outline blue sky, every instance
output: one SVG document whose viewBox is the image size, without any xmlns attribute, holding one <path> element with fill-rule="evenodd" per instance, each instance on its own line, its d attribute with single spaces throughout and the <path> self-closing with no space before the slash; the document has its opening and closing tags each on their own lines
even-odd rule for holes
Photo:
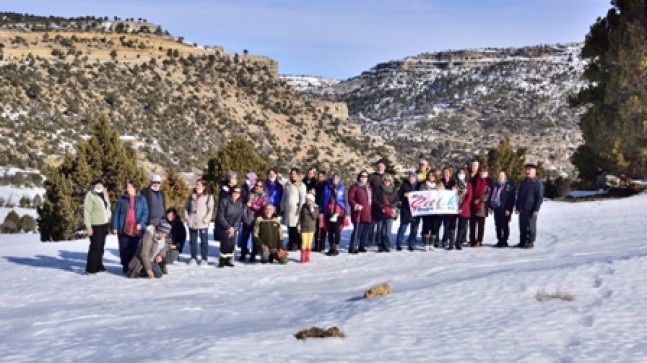
<svg viewBox="0 0 647 363">
<path fill-rule="evenodd" d="M 42 15 L 73 16 L 87 15 L 144 18 L 161 25 L 172 33 L 199 44 L 224 46 L 227 52 L 240 52 L 247 48 L 251 54 L 269 55 L 279 61 L 279 71 L 284 74 L 317 75 L 342 79 L 357 75 L 378 63 L 430 51 L 483 47 L 504 47 L 578 41 L 583 41 L 590 26 L 598 17 L 604 16 L 610 7 L 609 0 L 359 0 L 187 0 L 180 1 L 162 0 L 112 0 L 108 1 L 66 0 L 35 0 L 13 1 L 0 0 L 1 10 Z"/>
</svg>

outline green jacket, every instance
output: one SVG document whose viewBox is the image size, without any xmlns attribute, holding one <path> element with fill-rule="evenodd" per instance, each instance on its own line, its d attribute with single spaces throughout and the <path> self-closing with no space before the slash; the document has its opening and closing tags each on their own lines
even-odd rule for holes
<svg viewBox="0 0 647 363">
<path fill-rule="evenodd" d="M 270 251 L 275 251 L 283 248 L 283 238 L 281 226 L 279 220 L 275 218 L 265 219 L 262 215 L 256 219 L 253 231 L 253 238 L 255 243 L 259 248 L 263 245 L 266 245 Z"/>
<path fill-rule="evenodd" d="M 86 229 L 90 229 L 93 225 L 103 225 L 109 223 L 111 217 L 110 202 L 106 191 L 104 191 L 105 199 L 105 203 L 102 198 L 92 191 L 88 191 L 85 197 L 84 204 L 84 224 Z"/>
</svg>

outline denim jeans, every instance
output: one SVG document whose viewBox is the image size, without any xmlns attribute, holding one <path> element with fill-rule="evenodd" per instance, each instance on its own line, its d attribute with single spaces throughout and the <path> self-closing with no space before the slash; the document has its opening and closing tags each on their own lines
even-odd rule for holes
<svg viewBox="0 0 647 363">
<path fill-rule="evenodd" d="M 356 242 L 358 242 L 357 250 L 358 249 L 360 250 L 365 249 L 367 241 L 368 233 L 370 226 L 370 222 L 359 222 L 354 225 L 354 229 L 351 235 L 348 251 L 352 252 L 356 250 Z"/>
<path fill-rule="evenodd" d="M 380 250 L 390 250 L 390 234 L 393 222 L 393 218 L 385 218 L 377 223 L 376 237 L 378 238 L 379 244 L 378 246 Z"/>
<path fill-rule="evenodd" d="M 196 259 L 197 253 L 197 243 L 198 235 L 200 236 L 201 258 L 206 261 L 208 258 L 208 229 L 202 229 L 198 230 L 194 229 L 189 229 L 190 238 L 191 256 L 192 259 Z"/>
<path fill-rule="evenodd" d="M 409 225 L 410 231 L 407 241 L 409 247 L 413 247 L 415 243 L 420 220 L 416 218 L 408 222 L 402 222 L 398 229 L 396 243 L 397 246 L 402 246 L 402 242 L 404 241 L 404 237 L 406 230 Z"/>
</svg>

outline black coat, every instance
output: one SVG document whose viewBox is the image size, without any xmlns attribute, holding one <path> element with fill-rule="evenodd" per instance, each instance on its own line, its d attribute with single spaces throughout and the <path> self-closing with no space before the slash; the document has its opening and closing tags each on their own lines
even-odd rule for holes
<svg viewBox="0 0 647 363">
<path fill-rule="evenodd" d="M 170 224 L 172 228 L 169 238 L 170 238 L 170 242 L 176 246 L 178 250 L 181 254 L 186 240 L 186 229 L 184 223 L 183 224 L 178 215 Z"/>
<path fill-rule="evenodd" d="M 235 204 L 231 198 L 225 198 L 219 201 L 217 215 L 215 225 L 215 230 L 226 230 L 231 227 L 238 228 L 239 224 L 241 223 L 245 207 L 240 198 Z"/>
<path fill-rule="evenodd" d="M 395 210 L 399 203 L 398 194 L 394 187 L 391 192 L 384 190 L 384 186 L 382 185 L 376 189 L 374 193 L 374 197 L 372 201 L 372 220 L 377 222 L 385 219 L 386 217 L 382 209 L 387 206 Z"/>
<path fill-rule="evenodd" d="M 399 190 L 398 195 L 399 199 L 401 203 L 400 212 L 401 223 L 409 223 L 418 219 L 417 217 L 412 217 L 409 204 L 409 199 L 404 194 L 410 192 L 417 190 L 417 185 L 410 184 L 408 180 L 405 180 Z"/>
<path fill-rule="evenodd" d="M 514 185 L 510 181 L 506 181 L 501 190 L 499 194 L 499 205 L 497 206 L 493 205 L 492 201 L 499 188 L 498 182 L 493 183 L 490 196 L 490 208 L 495 211 L 501 211 L 503 212 L 508 211 L 512 212 L 514 210 L 516 198 L 516 191 Z"/>
<path fill-rule="evenodd" d="M 543 181 L 537 178 L 531 179 L 527 178 L 522 181 L 520 185 L 516 203 L 516 211 L 527 213 L 539 211 L 544 197 L 544 188 Z"/>
</svg>

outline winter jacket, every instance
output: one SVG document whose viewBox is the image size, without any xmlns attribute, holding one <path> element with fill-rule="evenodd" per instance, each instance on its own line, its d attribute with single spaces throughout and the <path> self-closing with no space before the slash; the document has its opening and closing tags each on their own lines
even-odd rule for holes
<svg viewBox="0 0 647 363">
<path fill-rule="evenodd" d="M 239 225 L 241 223 L 245 207 L 241 199 L 240 199 L 235 202 L 230 198 L 226 198 L 218 202 L 218 210 L 215 225 L 215 229 L 218 230 L 225 231 L 232 227 L 236 229 Z"/>
<path fill-rule="evenodd" d="M 327 185 L 327 181 L 323 181 L 325 182 L 319 182 L 317 183 L 315 188 L 316 192 L 315 197 L 315 204 L 317 204 L 320 208 L 320 213 L 324 213 L 324 198 L 325 190 Z"/>
<path fill-rule="evenodd" d="M 124 194 L 116 202 L 113 214 L 112 223 L 112 229 L 117 229 L 119 234 L 122 234 L 125 226 L 127 214 L 130 207 L 130 195 Z M 144 232 L 149 220 L 148 213 L 148 206 L 145 197 L 138 193 L 135 197 L 135 210 L 136 224 L 140 224 L 141 228 L 139 233 L 140 237 Z"/>
<path fill-rule="evenodd" d="M 149 219 L 156 218 L 161 218 L 165 217 L 165 195 L 161 190 L 157 191 L 152 190 L 149 186 L 146 188 L 142 189 L 141 194 L 145 197 L 148 207 L 149 215 Z"/>
<path fill-rule="evenodd" d="M 164 260 L 167 252 L 167 245 L 163 246 L 160 251 L 156 254 L 155 253 L 158 249 L 159 242 L 166 244 L 166 239 L 160 241 L 155 238 L 155 226 L 148 226 L 145 231 L 143 236 L 140 241 L 135 255 L 129 263 L 127 276 L 131 278 L 135 278 L 139 277 L 141 272 L 152 270 L 152 263 L 157 256 L 161 256 Z"/>
<path fill-rule="evenodd" d="M 300 181 L 295 182 L 289 182 L 284 186 L 280 209 L 283 214 L 282 217 L 282 224 L 288 227 L 296 227 L 299 222 L 299 214 L 301 207 L 305 202 L 306 190 L 306 186 Z"/>
<path fill-rule="evenodd" d="M 435 182 L 435 187 L 430 187 L 428 183 L 426 181 L 419 184 L 418 189 L 422 191 L 423 190 L 440 190 L 445 189 L 445 186 L 439 181 Z"/>
<path fill-rule="evenodd" d="M 385 174 L 381 174 L 377 172 L 374 172 L 369 175 L 369 179 L 368 182 L 372 189 L 375 191 L 382 185 L 382 176 Z"/>
<path fill-rule="evenodd" d="M 278 181 L 272 182 L 267 178 L 265 188 L 268 198 L 269 202 L 276 207 L 276 211 L 277 215 L 281 212 L 280 208 L 282 199 L 283 191 L 283 187 Z"/>
<path fill-rule="evenodd" d="M 490 197 L 489 202 L 490 209 L 497 210 L 513 212 L 514 208 L 516 199 L 515 188 L 513 184 L 507 179 L 503 184 L 498 183 L 494 183 Z"/>
<path fill-rule="evenodd" d="M 421 183 L 425 181 L 428 173 L 430 170 L 428 167 L 426 170 L 422 171 L 418 170 L 417 173 L 418 183 Z"/>
<path fill-rule="evenodd" d="M 373 220 L 378 222 L 388 218 L 385 214 L 383 210 L 385 207 L 389 207 L 393 209 L 397 208 L 399 201 L 398 194 L 394 187 L 387 187 L 383 184 L 377 188 L 374 194 L 374 198 L 372 204 L 372 216 Z"/>
<path fill-rule="evenodd" d="M 398 197 L 400 201 L 401 205 L 400 213 L 401 223 L 410 223 L 418 218 L 412 217 L 408 197 L 404 195 L 417 189 L 417 184 L 413 185 L 406 179 L 398 191 Z"/>
<path fill-rule="evenodd" d="M 324 189 L 324 198 L 322 208 L 327 216 L 336 213 L 341 215 L 346 213 L 346 209 L 345 188 L 344 184 L 341 180 L 338 185 L 334 187 L 332 178 L 328 180 Z M 331 210 L 331 205 L 335 205 L 335 210 Z"/>
<path fill-rule="evenodd" d="M 299 226 L 302 233 L 307 232 L 315 232 L 317 219 L 319 218 L 319 207 L 314 203 L 309 207 L 305 203 L 301 208 L 299 218 Z"/>
<path fill-rule="evenodd" d="M 373 190 L 369 184 L 364 185 L 359 182 L 357 182 L 350 187 L 348 198 L 350 206 L 351 219 L 352 223 L 356 224 L 362 222 L 370 223 L 372 221 L 371 204 L 373 196 Z M 364 208 L 359 212 L 356 212 L 356 205 L 360 205 Z"/>
<path fill-rule="evenodd" d="M 256 218 L 262 215 L 265 207 L 270 201 L 265 193 L 261 194 L 251 193 L 248 199 L 247 204 L 248 208 L 254 213 L 254 217 Z"/>
<path fill-rule="evenodd" d="M 456 185 L 457 189 L 457 194 L 460 202 L 459 209 L 459 216 L 463 218 L 470 218 L 471 214 L 472 196 L 473 196 L 472 187 L 471 183 L 467 183 L 464 181 L 458 181 Z"/>
<path fill-rule="evenodd" d="M 176 246 L 178 251 L 181 253 L 183 249 L 184 243 L 185 245 L 187 235 L 185 226 L 182 222 L 178 215 L 171 223 L 167 220 L 171 225 L 170 242 Z"/>
<path fill-rule="evenodd" d="M 266 245 L 271 251 L 283 248 L 283 236 L 281 226 L 279 220 L 276 218 L 271 218 L 267 219 L 263 217 L 258 217 L 255 222 L 253 232 L 253 238 L 255 243 L 258 247 L 260 249 L 262 245 Z"/>
<path fill-rule="evenodd" d="M 471 215 L 478 217 L 487 217 L 489 208 L 488 203 L 491 191 L 489 178 L 483 178 L 477 177 L 475 181 L 472 183 L 473 189 L 473 193 L 471 206 Z"/>
<path fill-rule="evenodd" d="M 109 198 L 105 190 L 101 195 L 97 194 L 94 190 L 87 192 L 84 201 L 84 224 L 86 229 L 90 229 L 93 225 L 104 225 L 109 223 L 111 217 L 110 204 Z"/>
<path fill-rule="evenodd" d="M 540 209 L 544 196 L 544 188 L 543 181 L 537 178 L 532 179 L 526 178 L 520 184 L 516 202 L 516 210 L 523 213 L 538 212 Z"/>
<path fill-rule="evenodd" d="M 188 228 L 195 230 L 202 230 L 208 228 L 213 216 L 214 204 L 214 200 L 213 195 L 209 193 L 199 195 L 194 191 L 189 197 L 185 205 L 185 218 Z"/>
<path fill-rule="evenodd" d="M 302 181 L 305 185 L 306 189 L 306 193 L 308 193 L 312 194 L 316 196 L 317 192 L 318 179 L 317 178 L 313 178 L 307 179 L 307 178 Z"/>
</svg>

